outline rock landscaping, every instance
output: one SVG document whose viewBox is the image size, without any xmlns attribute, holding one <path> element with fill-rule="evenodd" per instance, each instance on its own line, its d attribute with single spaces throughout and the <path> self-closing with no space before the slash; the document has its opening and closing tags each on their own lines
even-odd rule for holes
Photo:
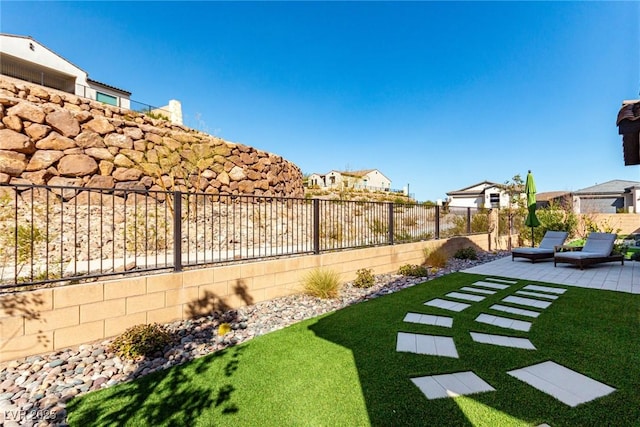
<svg viewBox="0 0 640 427">
<path fill-rule="evenodd" d="M 349 305 L 386 295 L 427 280 L 507 256 L 505 252 L 493 253 L 481 253 L 477 260 L 463 260 L 452 258 L 445 267 L 434 272 L 429 278 L 401 276 L 394 274 L 376 275 L 373 287 L 359 288 L 348 282 L 342 287 L 338 299 L 320 299 L 305 295 L 291 295 L 221 313 L 215 313 L 199 318 L 173 322 L 165 326 L 176 336 L 174 343 L 152 357 L 136 361 L 124 360 L 109 351 L 109 340 L 4 363 L 0 367 L 0 421 L 4 421 L 4 426 L 41 426 L 66 425 L 66 403 L 75 396 L 135 379 L 153 372 L 171 367 L 249 340 L 254 337 L 283 328 L 299 321 L 340 309 Z M 218 326 L 222 323 L 229 323 L 232 331 L 222 336 L 217 336 Z"/>
</svg>

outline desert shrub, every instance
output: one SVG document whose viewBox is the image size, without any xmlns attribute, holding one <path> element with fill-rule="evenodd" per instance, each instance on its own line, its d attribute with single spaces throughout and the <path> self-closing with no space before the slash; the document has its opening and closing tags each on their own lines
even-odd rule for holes
<svg viewBox="0 0 640 427">
<path fill-rule="evenodd" d="M 161 350 L 173 340 L 172 335 L 161 325 L 155 323 L 151 324 L 144 324 L 136 325 L 128 329 L 111 343 L 110 349 L 119 356 L 126 359 L 136 359 L 143 356 L 150 356 L 157 351 Z"/>
<path fill-rule="evenodd" d="M 340 286 L 340 277 L 338 273 L 333 270 L 317 268 L 312 270 L 304 276 L 302 283 L 305 292 L 313 296 L 321 298 L 333 298 L 337 297 Z"/>
<path fill-rule="evenodd" d="M 166 250 L 169 245 L 168 236 L 172 233 L 171 229 L 171 225 L 164 216 L 158 214 L 154 211 L 145 212 L 144 208 L 140 208 L 131 219 L 127 220 L 125 232 L 126 232 L 126 249 L 131 252 L 135 252 L 136 255 L 144 255 L 149 251 L 153 252 Z"/>
<path fill-rule="evenodd" d="M 459 259 L 477 260 L 478 258 L 476 251 L 473 247 L 465 247 L 467 248 L 462 248 L 457 250 L 454 255 L 454 258 Z"/>
<path fill-rule="evenodd" d="M 398 274 L 405 276 L 422 277 L 428 277 L 428 268 L 424 266 L 415 265 L 411 264 L 407 264 L 401 266 L 398 271 Z"/>
<path fill-rule="evenodd" d="M 371 269 L 363 269 L 365 268 L 357 270 L 356 274 L 356 278 L 354 281 L 354 286 L 361 288 L 368 288 L 372 286 L 375 282 L 375 280 Z"/>
<path fill-rule="evenodd" d="M 441 249 L 431 250 L 425 248 L 424 252 L 425 258 L 425 264 L 432 267 L 440 268 L 444 268 L 447 264 L 448 258 L 447 254 Z"/>
<path fill-rule="evenodd" d="M 387 223 L 383 221 L 378 219 L 374 219 L 372 223 L 369 226 L 370 229 L 372 233 L 377 234 L 384 234 L 388 233 L 388 227 Z"/>
</svg>

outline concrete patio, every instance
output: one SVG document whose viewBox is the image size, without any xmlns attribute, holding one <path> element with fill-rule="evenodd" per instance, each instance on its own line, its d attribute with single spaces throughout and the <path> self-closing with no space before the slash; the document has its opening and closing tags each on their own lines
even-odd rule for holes
<svg viewBox="0 0 640 427">
<path fill-rule="evenodd" d="M 640 294 L 640 262 L 626 260 L 624 266 L 617 262 L 599 264 L 588 267 L 583 270 L 569 264 L 559 264 L 555 267 L 552 259 L 539 261 L 532 263 L 528 260 L 516 258 L 513 262 L 510 256 L 467 269 L 462 271 L 466 273 L 489 275 L 551 283 L 588 288 L 618 291 L 636 294 Z"/>
</svg>

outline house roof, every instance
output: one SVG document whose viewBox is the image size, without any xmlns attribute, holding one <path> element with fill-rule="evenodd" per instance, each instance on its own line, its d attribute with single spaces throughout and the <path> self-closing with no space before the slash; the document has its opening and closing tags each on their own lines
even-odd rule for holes
<svg viewBox="0 0 640 427">
<path fill-rule="evenodd" d="M 18 35 L 5 33 L 0 33 L 0 36 L 4 37 L 8 37 L 24 39 L 29 40 L 36 43 L 43 48 L 47 50 L 61 59 L 72 65 L 82 71 L 86 73 L 88 73 L 86 71 L 72 62 L 47 47 L 43 44 L 34 39 L 33 37 L 29 36 Z"/>
<path fill-rule="evenodd" d="M 552 191 L 550 192 L 541 192 L 536 194 L 536 201 L 541 202 L 548 201 L 570 195 L 570 192 L 566 191 Z"/>
<path fill-rule="evenodd" d="M 480 182 L 464 188 L 457 190 L 452 191 L 445 193 L 448 195 L 464 195 L 468 196 L 475 195 L 479 195 L 483 194 L 486 188 L 491 187 L 495 187 L 500 184 L 493 182 L 485 180 L 485 181 Z M 482 188 L 476 188 L 480 186 Z"/>
<path fill-rule="evenodd" d="M 572 194 L 581 195 L 602 195 L 621 194 L 625 192 L 628 188 L 640 185 L 640 182 L 636 181 L 618 180 L 612 180 L 604 183 L 581 189 L 574 192 Z"/>
<path fill-rule="evenodd" d="M 104 87 L 112 90 L 120 92 L 124 94 L 131 95 L 131 92 L 110 85 L 91 79 L 87 78 L 87 81 Z"/>
<path fill-rule="evenodd" d="M 632 121 L 640 120 L 640 100 L 631 100 L 629 101 L 624 101 L 622 106 L 618 113 L 616 125 L 619 125 L 624 119 Z"/>
</svg>

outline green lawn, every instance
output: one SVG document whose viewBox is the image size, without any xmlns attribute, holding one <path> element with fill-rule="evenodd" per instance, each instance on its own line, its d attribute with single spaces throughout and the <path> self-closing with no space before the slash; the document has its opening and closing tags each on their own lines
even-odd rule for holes
<svg viewBox="0 0 640 427">
<path fill-rule="evenodd" d="M 479 280 L 485 276 L 455 273 L 399 292 L 306 321 L 183 365 L 124 384 L 74 399 L 68 405 L 71 426 L 107 425 L 174 426 L 433 426 L 508 426 L 548 424 L 552 426 L 639 426 L 640 420 L 640 295 L 567 287 L 567 291 L 535 320 L 529 333 L 505 330 L 473 321 L 487 307 L 530 282 L 521 281 L 458 314 L 424 306 L 423 302 Z M 572 408 L 508 375 L 507 371 L 550 360 L 617 388 L 609 395 Z M 449 399 L 427 400 L 411 381 L 411 377 L 456 372 L 471 370 L 494 387 L 496 391 Z M 395 352 L 397 331 L 453 335 L 460 359 Z M 473 343 L 469 330 L 530 338 L 538 350 L 530 351 Z M 408 311 L 454 316 L 454 329 L 406 323 L 402 321 Z"/>
</svg>

